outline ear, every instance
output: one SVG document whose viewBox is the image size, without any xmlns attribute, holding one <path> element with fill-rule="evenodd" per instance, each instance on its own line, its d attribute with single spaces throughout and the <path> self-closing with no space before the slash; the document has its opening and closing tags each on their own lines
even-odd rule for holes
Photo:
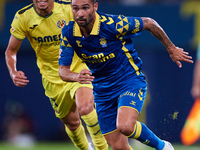
<svg viewBox="0 0 200 150">
<path fill-rule="evenodd" d="M 94 7 L 95 13 L 98 9 L 98 3 L 97 1 L 94 5 Z"/>
</svg>

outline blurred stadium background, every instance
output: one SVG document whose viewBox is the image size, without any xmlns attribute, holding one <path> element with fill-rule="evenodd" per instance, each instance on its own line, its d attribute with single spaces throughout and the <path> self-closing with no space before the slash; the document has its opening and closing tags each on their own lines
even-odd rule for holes
<svg viewBox="0 0 200 150">
<path fill-rule="evenodd" d="M 35 141 L 43 144 L 35 145 L 37 150 L 66 149 L 72 150 L 74 149 L 70 142 L 68 137 L 65 132 L 62 123 L 55 116 L 48 99 L 44 94 L 44 90 L 42 86 L 41 79 L 36 63 L 35 53 L 30 46 L 29 42 L 25 39 L 18 54 L 18 70 L 23 70 L 31 82 L 25 88 L 21 88 L 14 86 L 7 70 L 5 62 L 4 55 L 10 36 L 9 32 L 11 23 L 16 11 L 32 2 L 32 0 L 0 0 L 0 71 L 1 69 L 0 81 L 0 149 L 5 150 L 14 150 L 18 147 L 24 147 L 33 145 Z M 190 94 L 194 64 L 183 63 L 183 68 L 179 69 L 177 65 L 171 60 L 166 50 L 162 44 L 149 33 L 145 31 L 141 36 L 133 39 L 137 51 L 143 62 L 143 71 L 147 77 L 148 85 L 148 96 L 140 118 L 141 121 L 146 122 L 147 125 L 156 135 L 165 140 L 171 141 L 175 145 L 175 149 L 188 150 L 195 150 L 200 148 L 200 140 L 193 146 L 182 146 L 180 139 L 180 133 L 189 112 L 194 102 Z M 161 25 L 175 45 L 183 48 L 188 51 L 195 61 L 196 50 L 200 34 L 200 0 L 190 0 L 186 1 L 180 0 L 97 0 L 99 3 L 99 11 L 111 14 L 122 14 L 128 16 L 132 16 L 149 17 L 153 18 Z M 5 144 L 20 132 L 24 134 L 16 140 L 17 144 L 13 147 L 9 144 Z M 177 118 L 172 117 L 175 112 L 179 112 Z M 148 150 L 147 148 L 139 148 L 137 149 Z M 52 145 L 53 142 L 60 142 L 57 144 Z M 59 143 L 61 142 L 69 142 L 69 144 Z"/>
</svg>

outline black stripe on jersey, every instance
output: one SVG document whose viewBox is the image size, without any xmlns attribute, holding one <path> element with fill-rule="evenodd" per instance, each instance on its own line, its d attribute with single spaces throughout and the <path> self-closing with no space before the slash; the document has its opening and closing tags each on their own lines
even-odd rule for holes
<svg viewBox="0 0 200 150">
<path fill-rule="evenodd" d="M 70 4 L 71 2 L 71 0 L 56 0 L 54 1 L 60 4 Z"/>
<path fill-rule="evenodd" d="M 22 14 L 27 10 L 33 7 L 34 5 L 35 4 L 31 4 L 30 6 L 26 8 L 19 11 L 18 14 Z"/>
<path fill-rule="evenodd" d="M 56 104 L 56 100 L 55 100 L 52 98 L 49 99 L 52 100 L 56 106 L 57 107 L 59 106 Z"/>
</svg>

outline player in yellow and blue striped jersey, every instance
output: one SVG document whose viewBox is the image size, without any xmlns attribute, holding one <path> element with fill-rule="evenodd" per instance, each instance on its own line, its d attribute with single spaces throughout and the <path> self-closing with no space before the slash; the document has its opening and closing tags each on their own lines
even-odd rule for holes
<svg viewBox="0 0 200 150">
<path fill-rule="evenodd" d="M 177 47 L 172 43 L 163 30 L 153 19 L 145 17 L 128 17 L 121 15 L 110 15 L 98 12 L 97 13 L 98 3 L 94 0 L 72 0 L 71 4 L 74 20 L 69 22 L 69 24 L 62 29 L 60 56 L 59 61 L 60 67 L 59 71 L 61 79 L 65 81 L 84 83 L 91 83 L 92 81 L 98 118 L 101 130 L 112 150 L 126 150 L 133 149 L 129 146 L 127 137 L 135 139 L 158 150 L 175 150 L 169 142 L 160 139 L 149 129 L 141 122 L 137 121 L 138 116 L 141 111 L 146 96 L 147 86 L 145 77 L 141 71 L 142 67 L 142 62 L 133 46 L 132 37 L 139 36 L 143 30 L 147 30 L 162 42 L 168 51 L 173 61 L 180 67 L 182 66 L 180 61 L 193 62 L 187 52 L 184 52 L 183 49 Z M 82 70 L 78 75 L 69 69 L 75 52 L 87 65 L 90 70 Z"/>
<path fill-rule="evenodd" d="M 60 44 L 61 34 L 61 30 L 73 17 L 70 5 L 71 0 L 58 0 L 55 2 L 52 0 L 33 0 L 33 3 L 19 10 L 16 14 L 11 25 L 11 37 L 6 52 L 6 61 L 11 78 L 16 86 L 23 87 L 27 85 L 29 81 L 23 71 L 18 71 L 16 67 L 17 66 L 16 57 L 21 44 L 24 38 L 27 37 L 36 54 L 37 60 L 37 65 L 42 75 L 42 81 L 46 96 L 48 96 L 56 115 L 65 125 L 66 132 L 77 147 L 81 150 L 90 150 L 94 149 L 89 144 L 82 125 L 79 114 L 87 125 L 87 128 L 91 136 L 94 145 L 97 150 L 107 150 L 108 146 L 104 137 L 101 133 L 97 118 L 96 110 L 94 108 L 94 98 L 91 84 L 79 84 L 78 82 L 70 83 L 62 81 L 59 76 L 59 66 L 58 61 Z M 81 62 L 81 61 L 75 54 L 71 68 L 72 70 L 78 73 L 87 66 Z"/>
</svg>

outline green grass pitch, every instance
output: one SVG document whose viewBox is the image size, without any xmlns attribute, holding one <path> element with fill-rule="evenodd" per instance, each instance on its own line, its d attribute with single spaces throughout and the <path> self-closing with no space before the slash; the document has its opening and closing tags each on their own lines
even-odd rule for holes
<svg viewBox="0 0 200 150">
<path fill-rule="evenodd" d="M 40 142 L 38 143 L 37 143 L 33 146 L 29 148 L 20 148 L 7 143 L 0 143 L 0 150 L 78 150 L 77 147 L 76 149 L 72 143 L 58 142 Z M 188 146 L 184 146 L 180 144 L 173 144 L 173 145 L 175 149 L 176 150 L 200 150 L 200 145 Z M 153 150 L 155 149 L 144 146 L 141 147 L 138 145 L 134 147 L 134 144 L 132 144 L 132 147 L 136 149 L 134 150 Z M 111 148 L 108 149 L 111 150 Z"/>
</svg>

